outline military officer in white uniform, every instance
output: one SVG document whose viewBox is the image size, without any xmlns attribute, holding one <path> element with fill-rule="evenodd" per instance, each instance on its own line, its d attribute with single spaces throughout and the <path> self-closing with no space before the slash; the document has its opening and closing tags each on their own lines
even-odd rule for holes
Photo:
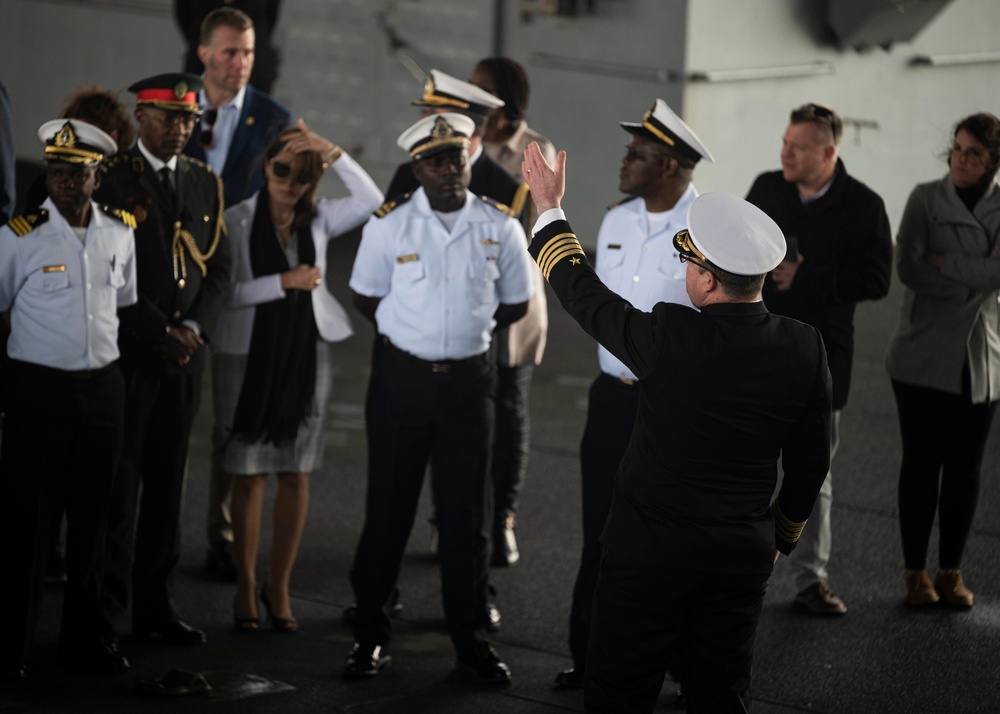
<svg viewBox="0 0 1000 714">
<path fill-rule="evenodd" d="M 486 635 L 489 514 L 488 457 L 494 410 L 492 397 L 496 372 L 487 355 L 492 332 L 522 317 L 534 289 L 523 228 L 500 208 L 468 191 L 470 176 L 468 149 L 473 121 L 457 113 L 440 113 L 424 117 L 399 137 L 398 143 L 411 157 L 413 171 L 421 185 L 408 199 L 387 203 L 365 227 L 350 281 L 355 306 L 377 326 L 366 412 L 369 458 L 366 518 L 350 576 L 358 604 L 353 625 L 356 643 L 344 667 L 347 677 L 373 676 L 389 660 L 386 650 L 392 626 L 386 612 L 412 526 L 426 466 L 431 465 L 433 498 L 437 513 L 444 613 L 460 667 L 478 683 L 505 684 L 511 673 L 493 650 Z"/>
<path fill-rule="evenodd" d="M 699 160 L 714 161 L 710 152 L 691 129 L 659 98 L 638 123 L 620 122 L 630 135 L 619 176 L 619 190 L 629 197 L 611 207 L 602 222 L 597 241 L 596 272 L 605 284 L 640 310 L 648 311 L 660 301 L 692 306 L 685 287 L 685 269 L 672 242 L 673 235 L 687 227 L 687 210 L 698 194 L 692 182 L 693 169 Z M 573 596 L 570 621 L 570 646 L 574 667 L 557 675 L 557 686 L 568 688 L 582 688 L 590 625 L 591 602 L 598 577 L 601 553 L 600 537 L 611 505 L 613 479 L 630 438 L 639 403 L 639 391 L 636 376 L 604 347 L 597 345 L 601 372 L 590 387 L 587 420 L 580 450 L 582 490 L 583 549 Z"/>
<path fill-rule="evenodd" d="M 49 510 L 56 504 L 67 504 L 67 583 L 58 653 L 61 664 L 86 671 L 115 672 L 129 667 L 123 657 L 102 642 L 100 596 L 103 544 L 110 493 L 122 445 L 124 385 L 118 366 L 118 308 L 134 304 L 137 298 L 132 215 L 96 204 L 90 197 L 100 181 L 98 163 L 118 149 L 113 139 L 98 128 L 81 121 L 60 119 L 44 123 L 37 134 L 45 147 L 48 197 L 37 213 L 16 217 L 0 230 L 0 310 L 11 310 L 10 360 L 0 466 L 0 541 L 8 545 L 0 600 L 0 677 L 25 677 L 24 662 L 32 644 L 48 552 Z"/>
</svg>

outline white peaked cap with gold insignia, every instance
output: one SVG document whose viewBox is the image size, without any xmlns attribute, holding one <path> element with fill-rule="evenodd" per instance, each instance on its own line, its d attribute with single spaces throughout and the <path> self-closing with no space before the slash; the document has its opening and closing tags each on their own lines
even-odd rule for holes
<svg viewBox="0 0 1000 714">
<path fill-rule="evenodd" d="M 56 119 L 44 123 L 38 130 L 38 137 L 44 147 L 45 159 L 89 166 L 98 164 L 104 157 L 116 154 L 118 147 L 114 139 L 98 127 L 78 119 Z"/>
<path fill-rule="evenodd" d="M 460 109 L 485 116 L 489 116 L 495 108 L 503 107 L 506 102 L 479 87 L 432 68 L 426 79 L 423 96 L 411 103 L 415 106 Z"/>
<path fill-rule="evenodd" d="M 782 231 L 772 219 L 757 207 L 738 197 L 723 193 L 709 192 L 698 196 L 689 207 L 687 215 L 688 228 L 674 236 L 674 245 L 682 254 L 694 257 L 730 273 L 746 276 L 762 275 L 776 268 L 786 254 L 786 244 Z"/>
<path fill-rule="evenodd" d="M 461 114 L 450 112 L 445 112 L 424 116 L 400 135 L 397 140 L 397 145 L 409 154 L 414 161 L 424 159 L 446 150 L 458 148 L 467 148 L 475 127 L 473 120 Z"/>
<path fill-rule="evenodd" d="M 714 163 L 714 158 L 709 150 L 693 131 L 663 100 L 658 98 L 645 114 L 641 123 L 620 122 L 621 126 L 630 133 L 668 146 L 685 158 L 695 163 L 703 159 L 710 163 Z"/>
</svg>

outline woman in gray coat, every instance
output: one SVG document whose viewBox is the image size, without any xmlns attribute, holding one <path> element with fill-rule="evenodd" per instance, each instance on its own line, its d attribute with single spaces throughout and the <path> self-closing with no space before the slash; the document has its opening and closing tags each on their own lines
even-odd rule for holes
<svg viewBox="0 0 1000 714">
<path fill-rule="evenodd" d="M 906 287 L 899 322 L 889 344 L 886 362 L 898 408 L 903 448 L 899 487 L 900 522 L 906 570 L 905 577 L 907 603 L 916 606 L 943 602 L 952 607 L 971 608 L 974 595 L 964 583 L 959 567 L 976 508 L 981 463 L 1000 390 L 1000 335 L 998 331 L 1000 275 L 997 241 L 1000 236 L 1000 189 L 994 177 L 1000 165 L 1000 118 L 981 112 L 959 121 L 948 156 L 949 175 L 937 181 L 918 185 L 910 195 L 899 230 L 896 261 L 899 278 Z M 939 570 L 932 584 L 925 564 L 935 511 L 940 519 Z"/>
</svg>

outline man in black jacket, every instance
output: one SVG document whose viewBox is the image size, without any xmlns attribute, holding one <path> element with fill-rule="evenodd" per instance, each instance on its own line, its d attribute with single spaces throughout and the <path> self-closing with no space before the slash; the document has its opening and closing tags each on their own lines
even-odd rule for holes
<svg viewBox="0 0 1000 714">
<path fill-rule="evenodd" d="M 892 248 L 889 224 L 882 199 L 866 186 L 849 175 L 837 155 L 843 122 L 832 108 L 810 103 L 792 111 L 781 154 L 782 170 L 758 175 L 746 199 L 763 210 L 780 226 L 790 247 L 787 256 L 765 281 L 763 296 L 770 312 L 798 319 L 817 328 L 823 337 L 833 382 L 832 458 L 839 443 L 839 416 L 848 399 L 853 353 L 853 319 L 857 301 L 879 299 L 887 295 L 891 273 Z M 794 604 L 817 615 L 843 615 L 848 608 L 827 584 L 827 567 L 831 551 L 832 476 L 828 474 L 800 543 L 791 559 L 797 593 Z"/>
<path fill-rule="evenodd" d="M 190 431 L 199 405 L 206 342 L 215 325 L 229 290 L 229 254 L 225 238 L 221 182 L 205 165 L 181 154 L 200 114 L 195 94 L 201 86 L 200 77 L 169 73 L 135 83 L 128 90 L 136 93 L 139 140 L 131 150 L 116 155 L 108 164 L 97 196 L 136 215 L 136 267 L 139 275 L 139 304 L 122 311 L 119 338 L 122 370 L 126 380 L 125 443 L 111 506 L 107 569 L 103 586 L 107 636 L 113 643 L 113 622 L 127 607 L 131 589 L 133 634 L 139 638 L 174 644 L 201 644 L 205 634 L 183 622 L 173 608 L 170 581 L 179 557 L 180 513 Z"/>
<path fill-rule="evenodd" d="M 791 553 L 829 466 L 830 380 L 822 339 L 815 328 L 769 313 L 759 295 L 764 276 L 780 262 L 786 248 L 780 230 L 764 213 L 735 197 L 711 192 L 696 199 L 688 212 L 688 229 L 674 236 L 674 245 L 685 263 L 687 293 L 696 309 L 672 303 L 658 303 L 651 312 L 640 312 L 604 285 L 593 270 L 559 206 L 564 190 L 565 152 L 560 153 L 554 173 L 534 143 L 527 149 L 524 173 L 540 215 L 529 250 L 565 308 L 587 332 L 628 366 L 640 382 L 641 399 L 632 437 L 616 476 L 614 499 L 603 537 L 604 553 L 594 604 L 585 688 L 586 711 L 652 711 L 662 685 L 669 653 L 677 651 L 683 664 L 685 692 L 691 711 L 740 712 L 749 710 L 753 645 L 767 581 L 779 553 Z M 786 476 L 772 504 L 780 455 Z"/>
</svg>

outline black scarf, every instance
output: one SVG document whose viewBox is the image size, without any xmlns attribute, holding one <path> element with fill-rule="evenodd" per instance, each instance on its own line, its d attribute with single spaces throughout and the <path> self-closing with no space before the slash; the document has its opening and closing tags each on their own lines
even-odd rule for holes
<svg viewBox="0 0 1000 714">
<path fill-rule="evenodd" d="M 310 413 L 316 377 L 316 345 L 318 333 L 314 318 L 311 293 L 299 290 L 288 290 L 284 298 L 256 306 L 250 349 L 233 425 L 233 434 L 243 441 L 280 444 L 296 439 L 299 426 Z M 255 277 L 281 273 L 291 268 L 277 237 L 270 212 L 267 187 L 260 191 L 249 240 L 249 250 L 252 272 Z M 313 265 L 316 260 L 310 225 L 307 221 L 296 233 L 300 264 Z"/>
</svg>

